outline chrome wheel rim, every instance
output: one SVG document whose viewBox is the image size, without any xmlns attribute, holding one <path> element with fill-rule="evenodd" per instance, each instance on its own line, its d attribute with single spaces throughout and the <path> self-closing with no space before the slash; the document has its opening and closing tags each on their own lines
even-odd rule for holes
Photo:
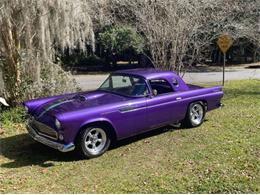
<svg viewBox="0 0 260 195">
<path fill-rule="evenodd" d="M 195 104 L 191 107 L 190 112 L 190 117 L 191 121 L 193 124 L 198 125 L 200 124 L 203 118 L 204 112 L 202 105 L 198 104 Z"/>
<path fill-rule="evenodd" d="M 103 129 L 99 128 L 93 128 L 87 133 L 85 141 L 85 146 L 87 151 L 93 155 L 96 155 L 100 153 L 103 149 L 104 148 L 107 141 L 107 137 L 105 131 Z"/>
</svg>

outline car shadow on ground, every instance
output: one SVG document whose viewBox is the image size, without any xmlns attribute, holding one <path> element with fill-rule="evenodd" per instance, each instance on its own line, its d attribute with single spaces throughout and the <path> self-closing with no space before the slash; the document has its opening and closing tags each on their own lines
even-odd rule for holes
<svg viewBox="0 0 260 195">
<path fill-rule="evenodd" d="M 19 167 L 36 165 L 43 167 L 49 167 L 55 165 L 52 163 L 47 161 L 73 161 L 75 156 L 73 153 L 69 153 L 65 154 L 48 147 L 44 145 L 34 141 L 28 134 L 21 134 L 13 136 L 12 136 L 0 139 L 1 146 L 0 144 L 1 150 L 1 155 L 8 159 L 13 161 L 2 164 L 1 167 L 8 168 L 17 168 Z"/>
<path fill-rule="evenodd" d="M 244 68 L 251 69 L 260 69 L 260 65 L 251 65 Z"/>
<path fill-rule="evenodd" d="M 15 168 L 27 166 L 31 166 L 35 165 L 43 167 L 49 167 L 54 166 L 54 163 L 50 161 L 64 162 L 68 162 L 82 160 L 79 156 L 75 151 L 64 153 L 58 151 L 42 144 L 34 141 L 28 134 L 21 134 L 13 136 L 0 139 L 0 151 L 2 156 L 13 161 L 1 164 L 1 168 Z M 165 127 L 161 128 L 138 135 L 113 143 L 109 149 L 109 150 L 113 150 L 122 146 L 130 144 L 139 140 L 158 135 L 164 133 L 168 131 L 173 131 L 178 130 L 181 128 L 170 126 Z"/>
<path fill-rule="evenodd" d="M 159 135 L 166 132 L 171 131 L 181 130 L 181 128 L 182 127 L 174 126 L 166 126 L 164 127 L 163 127 L 146 132 L 129 138 L 118 141 L 111 145 L 110 150 L 112 150 L 122 146 L 125 146 L 137 141 L 147 138 Z M 183 131 L 185 129 L 183 128 L 182 128 Z"/>
</svg>

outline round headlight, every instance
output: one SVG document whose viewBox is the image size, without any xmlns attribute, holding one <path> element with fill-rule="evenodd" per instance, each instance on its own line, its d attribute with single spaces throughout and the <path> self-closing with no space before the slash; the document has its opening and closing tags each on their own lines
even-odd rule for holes
<svg viewBox="0 0 260 195">
<path fill-rule="evenodd" d="M 61 128 L 61 124 L 60 124 L 59 120 L 55 119 L 55 125 L 57 129 L 60 129 Z"/>
</svg>

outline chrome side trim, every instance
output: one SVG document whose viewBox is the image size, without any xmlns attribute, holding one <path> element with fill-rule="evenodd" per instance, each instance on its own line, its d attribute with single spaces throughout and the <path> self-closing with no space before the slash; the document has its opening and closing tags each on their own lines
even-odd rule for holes
<svg viewBox="0 0 260 195">
<path fill-rule="evenodd" d="M 30 136 L 35 140 L 41 143 L 50 147 L 58 150 L 62 152 L 67 152 L 71 151 L 75 149 L 75 147 L 74 143 L 64 144 L 58 143 L 54 141 L 48 139 L 38 134 L 37 133 L 28 123 L 27 125 L 27 129 Z"/>
<path fill-rule="evenodd" d="M 145 107 L 139 107 L 125 106 L 127 107 L 123 107 L 119 109 L 120 114 L 121 113 L 124 113 L 131 112 L 143 109 L 147 108 Z"/>
</svg>

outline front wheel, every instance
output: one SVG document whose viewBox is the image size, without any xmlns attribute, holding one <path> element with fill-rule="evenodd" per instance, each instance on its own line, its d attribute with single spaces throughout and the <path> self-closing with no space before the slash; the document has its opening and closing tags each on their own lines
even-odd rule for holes
<svg viewBox="0 0 260 195">
<path fill-rule="evenodd" d="M 191 103 L 188 108 L 184 121 L 182 123 L 183 126 L 191 128 L 191 127 L 195 127 L 199 126 L 203 123 L 205 115 L 205 108 L 203 103 L 201 102 L 193 102 L 195 103 Z"/>
<path fill-rule="evenodd" d="M 101 155 L 106 152 L 110 145 L 111 141 L 110 137 L 107 130 L 103 127 L 90 127 L 88 128 L 87 128 L 80 133 L 77 145 L 78 152 L 85 158 L 92 158 L 97 157 Z"/>
</svg>

